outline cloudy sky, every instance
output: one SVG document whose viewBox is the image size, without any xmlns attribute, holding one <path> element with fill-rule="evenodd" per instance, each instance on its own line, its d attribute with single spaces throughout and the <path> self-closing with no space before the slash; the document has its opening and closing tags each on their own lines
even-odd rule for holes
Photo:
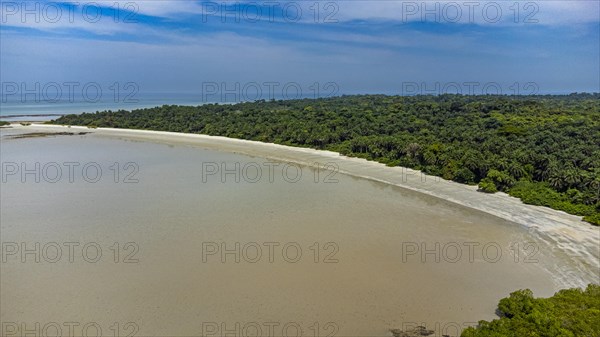
<svg viewBox="0 0 600 337">
<path fill-rule="evenodd" d="M 402 94 L 452 92 L 476 93 L 501 91 L 505 93 L 564 93 L 600 90 L 600 6 L 598 1 L 436 1 L 277 1 L 206 2 L 202 1 L 72 1 L 58 2 L 1 0 L 0 62 L 2 83 L 67 83 L 135 83 L 143 93 L 196 93 L 209 90 L 236 90 L 236 85 L 251 91 L 256 87 L 281 92 L 283 87 L 301 88 L 305 94 L 319 90 L 321 94 L 370 93 Z"/>
</svg>

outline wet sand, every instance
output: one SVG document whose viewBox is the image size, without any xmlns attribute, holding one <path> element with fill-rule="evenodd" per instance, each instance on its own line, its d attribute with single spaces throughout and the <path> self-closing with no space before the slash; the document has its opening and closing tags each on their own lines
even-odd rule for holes
<svg viewBox="0 0 600 337">
<path fill-rule="evenodd" d="M 325 152 L 214 137 L 156 132 L 57 127 L 43 125 L 2 130 L 2 135 L 18 132 L 92 132 L 84 135 L 2 140 L 2 162 L 94 161 L 103 164 L 133 162 L 139 163 L 139 184 L 115 184 L 110 180 L 97 183 L 21 184 L 13 180 L 2 186 L 2 242 L 98 242 L 107 256 L 97 263 L 59 261 L 55 263 L 18 263 L 12 258 L 1 266 L 0 309 L 2 322 L 98 322 L 105 335 L 112 335 L 111 324 L 134 322 L 139 329 L 137 336 L 198 336 L 216 323 L 221 336 L 223 323 L 229 328 L 241 327 L 235 335 L 252 334 L 253 321 L 261 327 L 263 336 L 272 322 L 275 335 L 282 335 L 285 324 L 290 328 L 285 335 L 295 335 L 294 327 L 301 326 L 303 336 L 325 335 L 346 336 L 390 336 L 389 329 L 426 325 L 440 335 L 483 319 L 493 319 L 497 301 L 515 289 L 531 288 L 537 296 L 548 296 L 562 287 L 599 281 L 590 257 L 599 256 L 592 246 L 599 230 L 561 212 L 524 205 L 507 196 L 490 196 L 476 192 L 472 187 L 411 175 L 401 176 L 399 169 Z M 266 163 L 268 159 L 305 164 L 334 162 L 344 174 L 336 175 L 337 184 L 312 183 L 314 171 L 308 171 L 300 182 L 223 183 L 215 178 L 203 183 L 199 168 L 203 162 Z M 272 263 L 266 260 L 266 251 L 257 263 L 246 261 L 253 256 L 243 256 L 238 264 L 230 255 L 224 264 L 216 254 L 203 261 L 202 243 L 236 243 L 298 243 L 303 250 L 302 259 L 293 263 L 281 258 L 280 250 Z M 443 256 L 439 263 L 434 256 L 407 255 L 402 244 L 425 243 L 430 250 L 437 242 L 446 247 L 469 242 L 498 244 L 504 254 L 496 261 L 481 256 L 477 248 L 474 261 Z M 114 263 L 111 248 L 115 241 L 122 245 L 130 241 L 138 244 L 137 263 Z M 513 244 L 534 243 L 538 250 L 534 262 L 511 255 Z M 320 255 L 315 263 L 314 242 Z"/>
</svg>

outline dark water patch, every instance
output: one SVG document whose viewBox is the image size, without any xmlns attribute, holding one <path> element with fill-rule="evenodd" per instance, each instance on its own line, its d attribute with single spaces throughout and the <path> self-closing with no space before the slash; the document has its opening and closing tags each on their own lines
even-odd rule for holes
<svg viewBox="0 0 600 337">
<path fill-rule="evenodd" d="M 12 135 L 8 135 L 4 138 L 13 139 L 34 138 L 38 138 L 54 136 L 63 136 L 84 135 L 91 133 L 89 132 L 34 132 L 30 133 Z"/>
</svg>

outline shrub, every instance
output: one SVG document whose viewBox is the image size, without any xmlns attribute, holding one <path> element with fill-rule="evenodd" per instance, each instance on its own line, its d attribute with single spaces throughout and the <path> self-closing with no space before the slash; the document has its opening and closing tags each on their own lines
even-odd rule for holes
<svg viewBox="0 0 600 337">
<path fill-rule="evenodd" d="M 475 175 L 472 171 L 467 168 L 461 168 L 459 169 L 458 169 L 454 177 L 454 180 L 458 182 L 464 183 L 471 184 L 475 182 Z"/>
<path fill-rule="evenodd" d="M 515 184 L 515 179 L 513 178 L 507 173 L 503 171 L 500 171 L 492 169 L 488 173 L 486 178 L 488 178 L 492 181 L 493 181 L 499 191 L 506 191 Z"/>
<path fill-rule="evenodd" d="M 485 178 L 481 180 L 479 184 L 479 190 L 486 193 L 494 193 L 498 191 L 496 186 L 494 182 L 490 179 L 489 178 Z"/>
<path fill-rule="evenodd" d="M 572 200 L 579 200 L 581 193 L 576 190 L 569 190 L 565 193 L 558 192 L 550 188 L 546 183 L 532 182 L 521 180 L 510 189 L 508 193 L 512 196 L 520 198 L 524 203 L 529 204 L 549 207 L 567 212 L 568 213 L 584 216 L 584 220 L 595 225 L 600 225 L 600 213 L 594 205 L 588 205 L 581 203 L 576 203 Z"/>
<path fill-rule="evenodd" d="M 534 298 L 530 290 L 522 290 L 511 293 L 509 297 L 501 300 L 498 307 L 501 317 L 490 322 L 480 321 L 477 327 L 471 327 L 462 332 L 461 337 L 520 337 L 524 336 L 537 337 L 593 337 L 600 336 L 600 285 L 590 284 L 585 290 L 577 289 L 566 289 L 560 291 L 550 298 Z"/>
<path fill-rule="evenodd" d="M 599 226 L 600 226 L 600 213 L 594 213 L 596 214 L 586 216 L 585 215 L 584 220 L 594 225 Z"/>
</svg>

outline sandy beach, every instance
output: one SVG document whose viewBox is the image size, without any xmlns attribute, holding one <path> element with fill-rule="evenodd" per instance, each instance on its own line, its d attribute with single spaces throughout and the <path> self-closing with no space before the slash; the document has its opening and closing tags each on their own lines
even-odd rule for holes
<svg viewBox="0 0 600 337">
<path fill-rule="evenodd" d="M 358 158 L 347 157 L 334 152 L 222 137 L 194 134 L 156 131 L 104 128 L 93 129 L 76 126 L 59 126 L 33 123 L 30 127 L 12 123 L 12 128 L 46 132 L 83 131 L 91 132 L 97 135 L 166 143 L 182 144 L 258 157 L 310 166 L 333 163 L 339 173 L 380 182 L 419 192 L 504 219 L 525 227 L 532 233 L 554 244 L 566 253 L 589 264 L 584 269 L 589 270 L 591 279 L 598 280 L 600 271 L 600 228 L 583 221 L 581 217 L 572 215 L 545 207 L 524 204 L 518 199 L 503 193 L 489 194 L 478 192 L 477 187 L 462 184 L 427 175 L 411 169 L 399 167 L 389 167 L 383 164 Z M 574 276 L 567 274 L 560 276 L 567 278 Z"/>
</svg>

